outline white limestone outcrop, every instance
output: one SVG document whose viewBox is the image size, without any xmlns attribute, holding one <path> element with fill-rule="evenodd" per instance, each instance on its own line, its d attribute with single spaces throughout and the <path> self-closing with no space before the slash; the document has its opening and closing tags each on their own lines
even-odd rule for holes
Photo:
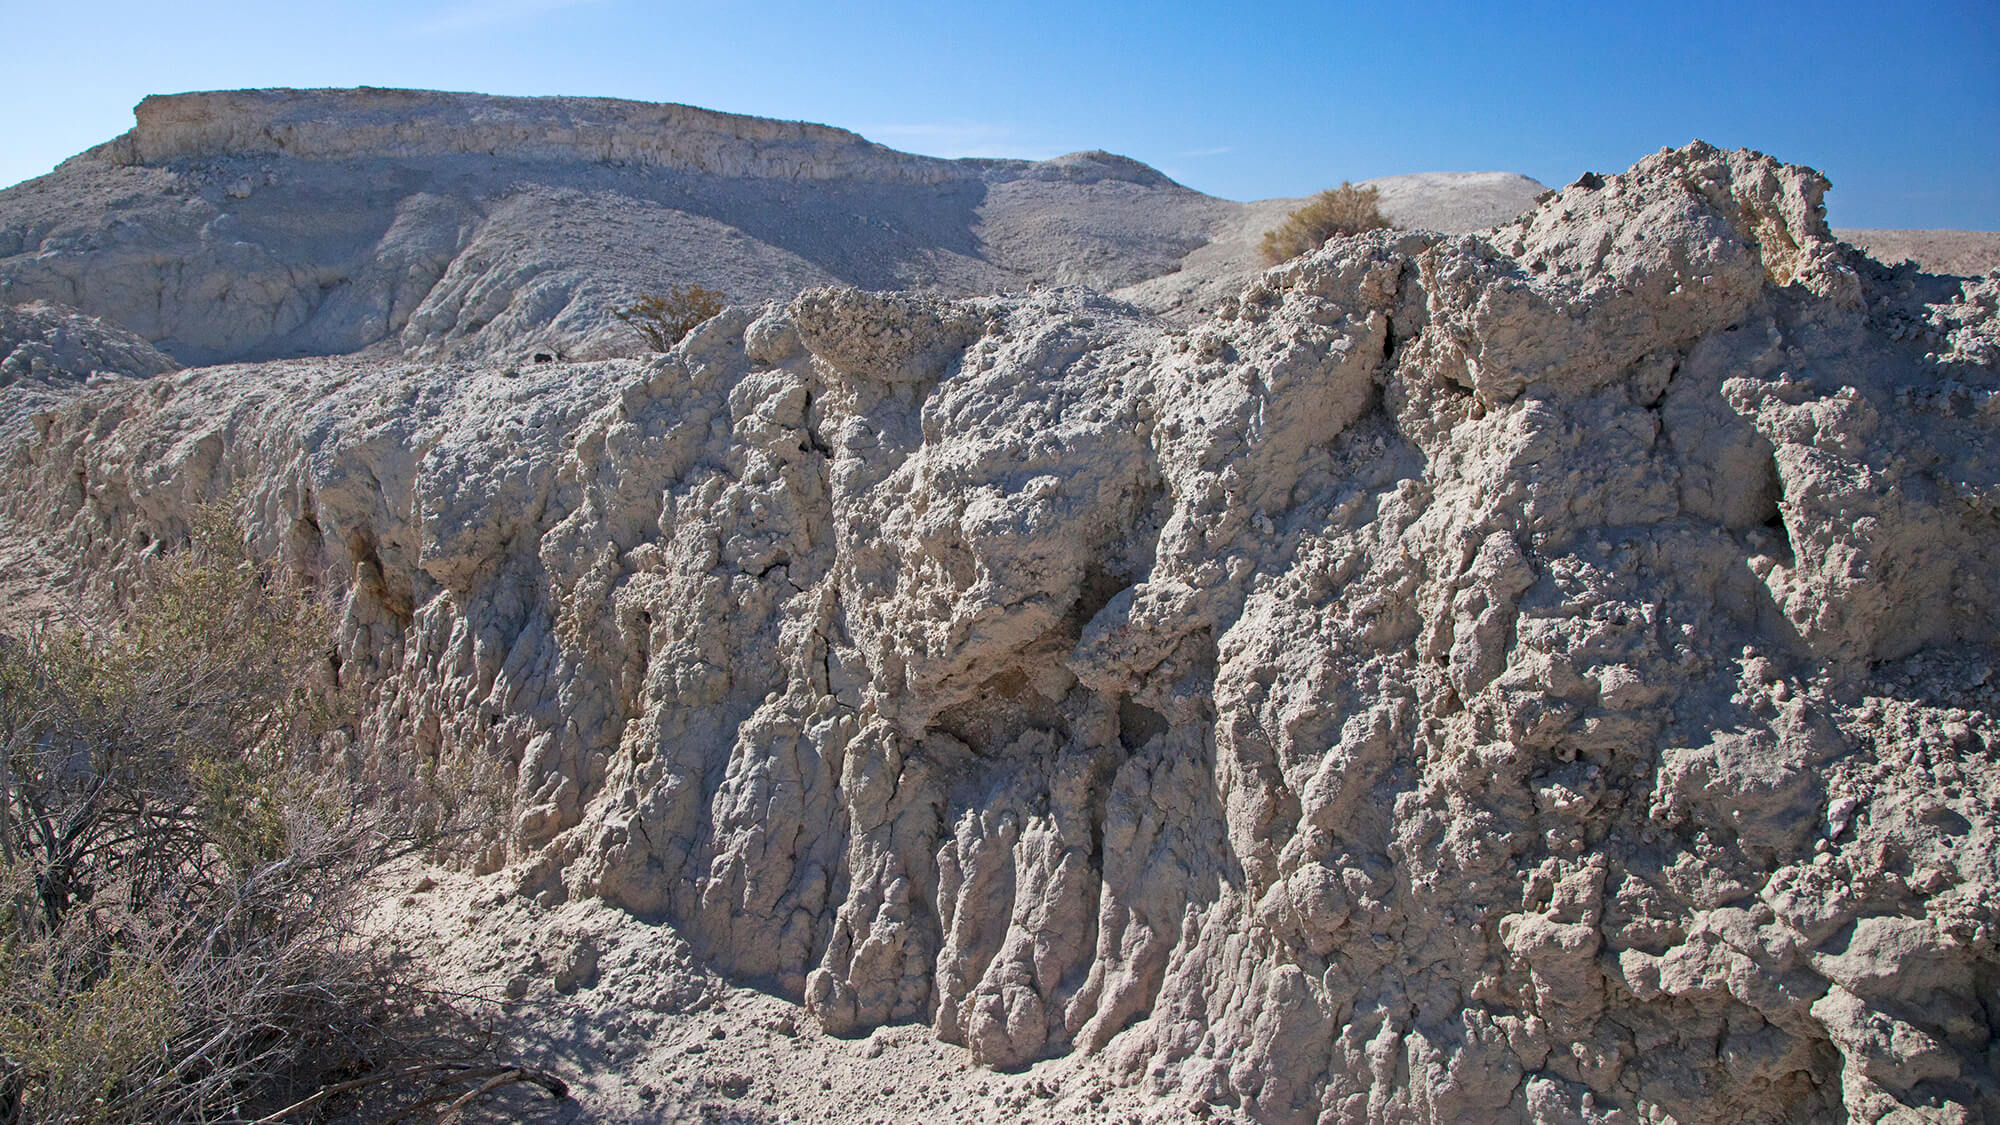
<svg viewBox="0 0 2000 1125">
<path fill-rule="evenodd" d="M 312 359 L 181 372 L 66 407 L 5 461 L 5 517 L 115 586 L 184 529 L 190 504 L 241 487 L 257 546 L 341 598 L 338 671 L 368 702 L 342 768 L 462 777 L 507 810 L 466 861 L 547 902 L 592 895 L 679 930 L 710 964 L 795 998 L 842 1035 L 915 1020 L 997 1068 L 1080 1050 L 1153 1089 L 1184 1091 L 1268 1121 L 1975 1120 L 2000 1116 L 2000 687 L 1992 677 L 2000 612 L 2000 392 L 1992 283 L 1948 283 L 1878 266 L 1830 240 L 1813 171 L 1697 144 L 1570 188 L 1490 235 L 1374 232 L 1273 269 L 1192 328 L 1075 289 L 963 300 L 829 288 L 719 315 L 662 358 L 519 367 Z"/>
</svg>

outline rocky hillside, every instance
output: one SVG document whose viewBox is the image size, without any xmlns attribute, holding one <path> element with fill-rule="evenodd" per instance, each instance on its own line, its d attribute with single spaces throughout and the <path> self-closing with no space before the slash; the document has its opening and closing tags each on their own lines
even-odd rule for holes
<svg viewBox="0 0 2000 1125">
<path fill-rule="evenodd" d="M 1156 309 L 1193 312 L 1260 270 L 1253 243 L 1271 206 L 1232 203 L 1193 192 L 1138 162 L 1096 151 L 1043 161 L 934 159 L 892 151 L 840 129 L 716 113 L 691 107 L 577 98 L 516 98 L 366 89 L 333 91 L 269 90 L 151 97 L 138 106 L 134 130 L 69 161 L 52 174 L 0 192 L 0 303 L 53 300 L 134 330 L 183 362 L 204 363 L 362 351 L 525 359 L 535 351 L 585 357 L 633 350 L 611 309 L 679 281 L 722 290 L 737 301 L 787 300 L 809 286 L 837 284 L 967 295 L 1073 283 L 1109 291 L 1190 270 L 1191 283 L 1133 293 Z M 1396 177 L 1382 182 L 1392 215 L 1408 225 L 1474 231 L 1526 210 L 1542 186 L 1525 177 L 1497 174 Z M 1247 243 L 1237 237 L 1246 219 L 1260 224 Z"/>
<path fill-rule="evenodd" d="M 113 590 L 185 531 L 192 503 L 239 489 L 259 550 L 327 586 L 342 608 L 332 670 L 369 700 L 336 768 L 459 777 L 503 808 L 465 864 L 520 903 L 605 902 L 678 933 L 706 965 L 789 998 L 838 1035 L 915 1022 L 992 1068 L 1087 1054 L 1121 1081 L 1262 1121 L 1968 1121 L 2000 1118 L 2000 650 L 1999 279 L 1960 281 L 1880 266 L 1831 239 L 1813 171 L 1697 144 L 1573 186 L 1485 235 L 1377 231 L 1269 271 L 1191 326 L 1080 289 L 961 299 L 828 288 L 723 313 L 661 358 L 530 366 L 325 358 L 212 367 L 101 389 L 42 419 L 4 461 L 5 527 Z M 7 196 L 8 213 L 86 173 L 204 231 L 295 181 L 227 158 L 208 170 L 76 167 Z M 437 289 L 456 285 L 495 219 L 466 214 L 466 244 L 382 266 L 381 294 L 411 288 L 403 341 L 421 355 Z M 1088 165 L 1074 177 L 1030 165 L 953 180 L 986 207 L 1006 183 L 1107 198 L 1180 190 Z M 403 209 L 456 208 L 445 163 L 419 191 L 359 155 L 356 175 Z M 149 195 L 194 176 L 252 177 L 240 196 Z M 826 198 L 885 198 L 900 186 L 838 179 Z M 332 296 L 268 331 L 320 332 Z M 330 201 L 328 246 L 362 246 L 344 220 Z M 218 263 L 264 252 L 211 236 Z M 554 213 L 597 216 L 590 186 Z M 217 292 L 213 325 L 244 306 Z"/>
</svg>

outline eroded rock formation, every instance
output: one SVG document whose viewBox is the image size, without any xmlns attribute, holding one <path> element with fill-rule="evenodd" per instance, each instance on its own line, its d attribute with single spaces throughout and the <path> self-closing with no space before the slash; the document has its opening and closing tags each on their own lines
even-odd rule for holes
<svg viewBox="0 0 2000 1125">
<path fill-rule="evenodd" d="M 369 700 L 343 768 L 470 778 L 508 810 L 467 861 L 547 900 L 596 895 L 677 929 L 727 972 L 799 998 L 833 1031 L 920 1020 L 993 1067 L 1089 1051 L 1135 1082 L 1196 1093 L 1271 1121 L 1975 1120 L 1999 1116 L 2000 697 L 1992 677 L 2000 609 L 2000 383 L 1994 347 L 2000 278 L 1959 284 L 1877 265 L 1830 240 L 1813 171 L 1697 144 L 1572 187 L 1488 235 L 1374 232 L 1275 269 L 1192 329 L 1075 289 L 962 300 L 829 289 L 716 317 L 666 357 L 512 369 L 324 359 L 188 371 L 70 405 L 6 461 L 7 517 L 113 586 L 184 531 L 189 504 L 241 487 L 260 550 L 328 583 L 343 602 L 337 667 Z"/>
<path fill-rule="evenodd" d="M 45 302 L 32 302 L 18 306 L 0 305 L 0 444 L 20 436 L 32 415 L 51 410 L 86 383 L 148 377 L 180 366 L 138 335 L 66 307 Z"/>
</svg>

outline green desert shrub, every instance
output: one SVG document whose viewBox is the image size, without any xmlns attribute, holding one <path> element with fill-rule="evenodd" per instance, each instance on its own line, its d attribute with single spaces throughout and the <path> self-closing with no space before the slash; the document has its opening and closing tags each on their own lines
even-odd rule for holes
<svg viewBox="0 0 2000 1125">
<path fill-rule="evenodd" d="M 1360 188 L 1345 180 L 1339 187 L 1316 194 L 1302 207 L 1290 213 L 1278 227 L 1265 233 L 1260 244 L 1260 251 L 1266 263 L 1274 265 L 1319 248 L 1333 237 L 1389 227 L 1389 222 L 1379 209 L 1379 188 Z"/>
<path fill-rule="evenodd" d="M 629 305 L 613 310 L 613 314 L 638 332 L 652 351 L 668 351 L 694 328 L 719 313 L 725 305 L 725 294 L 696 285 L 674 284 L 662 293 L 644 295 Z"/>
<path fill-rule="evenodd" d="M 199 513 L 188 547 L 157 562 L 120 625 L 0 636 L 0 1124 L 288 1121 L 284 1107 L 323 1107 L 327 1090 L 355 1088 L 397 1055 L 402 1015 L 422 1004 L 354 925 L 369 874 L 427 840 L 353 784 L 311 765 L 313 745 L 352 719 L 328 666 L 329 612 L 308 587 L 255 563 L 225 505 Z"/>
</svg>

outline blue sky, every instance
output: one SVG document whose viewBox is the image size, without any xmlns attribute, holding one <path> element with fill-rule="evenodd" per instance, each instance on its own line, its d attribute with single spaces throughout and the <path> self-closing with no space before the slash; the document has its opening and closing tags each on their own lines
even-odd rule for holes
<svg viewBox="0 0 2000 1125">
<path fill-rule="evenodd" d="M 1828 205 L 1835 226 L 2000 228 L 2000 2 L 1963 3 L 1405 3 L 1233 4 L 1037 2 L 988 4 L 589 0 L 405 0 L 399 3 L 109 3 L 0 0 L 10 65 L 0 104 L 0 185 L 26 178 L 130 126 L 130 107 L 147 93 L 259 86 L 407 86 L 517 94 L 588 94 L 662 101 L 839 125 L 898 148 L 940 155 L 1043 156 L 1096 147 L 1138 158 L 1201 190 L 1235 199 L 1304 195 L 1344 179 L 1433 170 L 1514 170 L 1557 186 L 1587 170 L 1618 171 L 1650 151 L 1697 137 L 1820 167 L 1836 184 Z"/>
</svg>

